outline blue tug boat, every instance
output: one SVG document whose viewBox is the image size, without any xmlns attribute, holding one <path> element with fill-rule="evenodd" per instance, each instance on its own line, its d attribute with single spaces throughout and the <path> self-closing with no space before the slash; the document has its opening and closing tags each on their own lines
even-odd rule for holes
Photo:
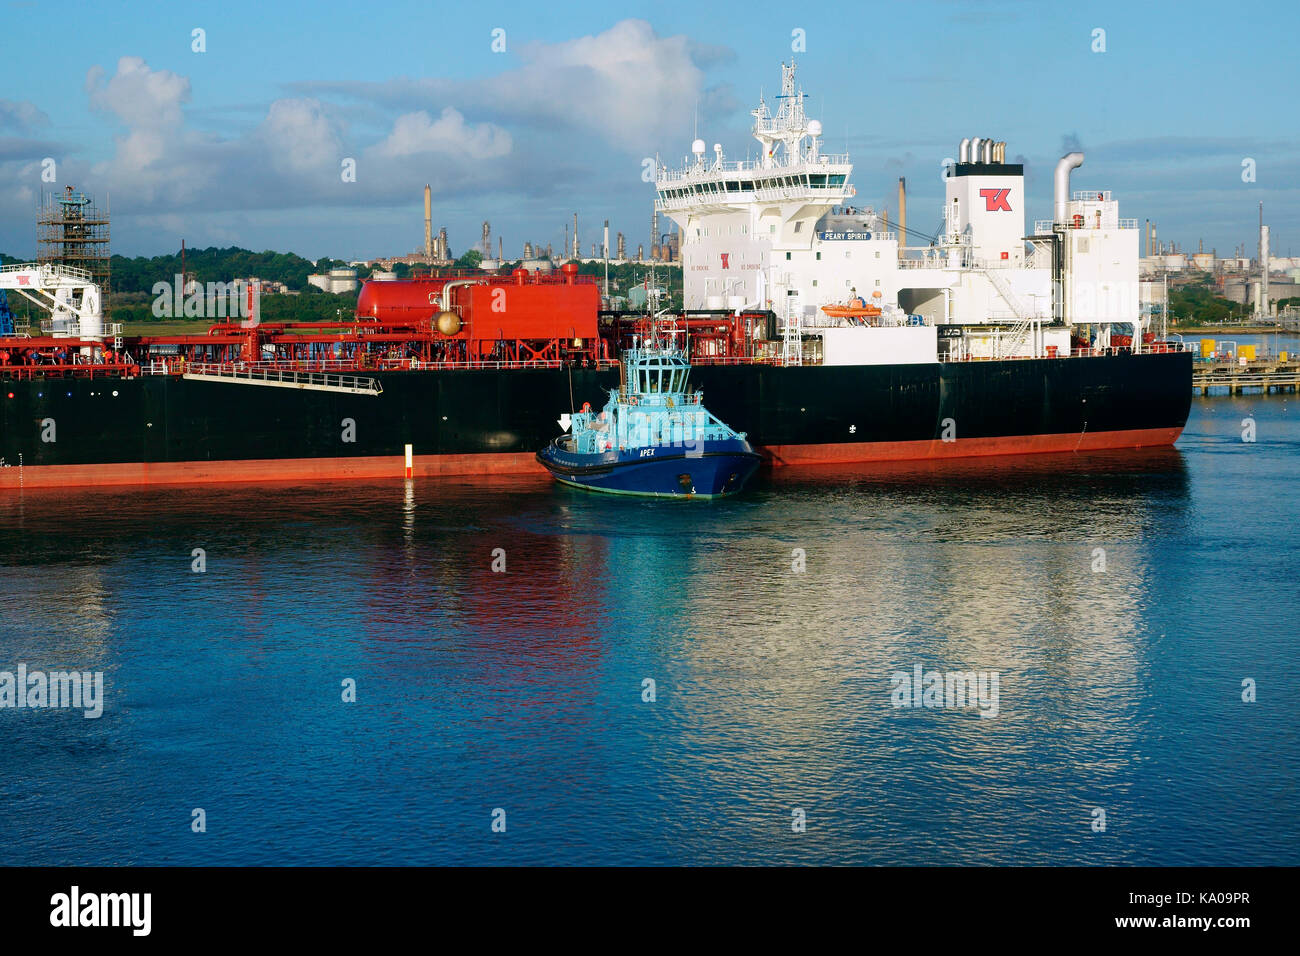
<svg viewBox="0 0 1300 956">
<path fill-rule="evenodd" d="M 683 350 L 663 340 L 624 351 L 619 388 L 610 390 L 610 399 L 601 412 L 595 414 L 588 403 L 571 418 L 570 430 L 536 454 L 538 461 L 559 481 L 569 486 L 606 493 L 675 498 L 718 498 L 739 492 L 761 461 L 743 433 L 737 433 L 706 410 L 702 404 L 702 391 L 688 391 L 690 364 Z"/>
</svg>

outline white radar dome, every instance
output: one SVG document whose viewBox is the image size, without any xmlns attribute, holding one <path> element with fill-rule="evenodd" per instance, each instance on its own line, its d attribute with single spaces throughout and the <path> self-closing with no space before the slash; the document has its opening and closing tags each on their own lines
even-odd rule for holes
<svg viewBox="0 0 1300 956">
<path fill-rule="evenodd" d="M 697 155 L 702 155 L 706 149 L 705 141 L 701 139 L 695 139 L 692 145 L 692 152 Z"/>
<path fill-rule="evenodd" d="M 817 120 L 811 120 L 808 126 L 808 133 L 814 137 L 822 135 L 823 128 L 821 122 Z"/>
</svg>

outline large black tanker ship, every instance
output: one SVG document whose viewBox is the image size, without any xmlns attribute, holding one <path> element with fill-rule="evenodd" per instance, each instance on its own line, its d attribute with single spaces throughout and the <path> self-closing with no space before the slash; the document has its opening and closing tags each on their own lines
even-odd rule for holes
<svg viewBox="0 0 1300 956">
<path fill-rule="evenodd" d="M 620 380 L 616 351 L 646 329 L 643 322 L 627 317 L 597 319 L 598 291 L 568 269 L 562 276 L 459 280 L 460 288 L 444 289 L 460 311 L 442 310 L 439 298 L 407 320 L 360 318 L 338 328 L 218 325 L 208 335 L 124 340 L 121 350 L 94 348 L 95 361 L 53 361 L 89 341 L 61 339 L 0 340 L 10 357 L 0 367 L 0 487 L 540 472 L 533 455 L 562 429 L 557 419 L 589 402 L 596 406 Z M 707 393 L 716 415 L 741 430 L 772 465 L 918 459 L 1168 445 L 1177 439 L 1189 412 L 1192 355 L 1155 345 L 1139 355 L 1124 347 L 1084 356 L 870 365 L 792 364 L 762 337 L 771 317 L 755 314 L 678 318 L 695 351 L 692 383 Z M 471 339 L 465 329 L 479 321 L 476 297 L 505 288 L 522 338 Z M 370 283 L 428 304 L 434 283 Z M 754 354 L 716 354 L 738 340 Z M 559 321 L 561 335 L 542 340 L 532 322 L 554 333 Z"/>
</svg>

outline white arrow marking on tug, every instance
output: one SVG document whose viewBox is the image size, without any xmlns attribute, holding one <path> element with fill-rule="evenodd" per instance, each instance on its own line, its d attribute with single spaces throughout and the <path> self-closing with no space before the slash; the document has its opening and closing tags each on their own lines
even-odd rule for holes
<svg viewBox="0 0 1300 956">
<path fill-rule="evenodd" d="M 567 413 L 563 413 L 558 420 L 557 420 L 563 431 L 567 432 L 570 428 L 571 422 L 571 416 Z"/>
</svg>

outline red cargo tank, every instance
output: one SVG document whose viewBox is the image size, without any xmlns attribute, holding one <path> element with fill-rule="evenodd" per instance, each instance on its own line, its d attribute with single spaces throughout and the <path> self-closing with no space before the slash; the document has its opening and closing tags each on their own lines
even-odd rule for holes
<svg viewBox="0 0 1300 956">
<path fill-rule="evenodd" d="M 508 341 L 531 341 L 555 339 L 595 339 L 598 334 L 597 326 L 600 297 L 597 285 L 589 282 L 568 283 L 543 280 L 468 286 L 452 290 L 452 301 L 458 305 L 471 340 Z"/>
<path fill-rule="evenodd" d="M 418 280 L 386 280 L 365 282 L 359 294 L 356 310 L 357 316 L 374 319 L 382 324 L 426 323 L 439 311 L 438 298 L 446 279 L 422 279 Z"/>
</svg>

